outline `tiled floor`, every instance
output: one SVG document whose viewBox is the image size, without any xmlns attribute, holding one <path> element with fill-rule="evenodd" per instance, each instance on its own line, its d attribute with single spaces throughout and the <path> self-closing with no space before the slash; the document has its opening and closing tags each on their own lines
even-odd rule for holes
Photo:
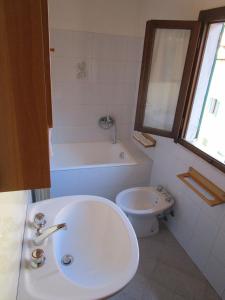
<svg viewBox="0 0 225 300">
<path fill-rule="evenodd" d="M 211 287 L 207 281 L 189 257 L 168 230 L 162 225 L 158 234 L 152 237 L 139 240 L 140 254 L 140 261 L 138 270 L 135 276 L 129 284 L 119 293 L 110 298 L 110 300 L 216 300 L 220 299 L 216 293 Z"/>
</svg>

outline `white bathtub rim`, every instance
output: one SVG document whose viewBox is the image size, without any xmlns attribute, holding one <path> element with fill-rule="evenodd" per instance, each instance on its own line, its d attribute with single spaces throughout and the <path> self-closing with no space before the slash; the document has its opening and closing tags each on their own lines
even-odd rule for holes
<svg viewBox="0 0 225 300">
<path fill-rule="evenodd" d="M 72 170 L 85 169 L 100 168 L 109 167 L 113 167 L 130 166 L 139 164 L 135 161 L 136 162 L 125 163 L 121 163 L 101 164 L 97 164 L 81 165 L 77 166 L 63 167 L 51 168 L 50 170 L 51 172 L 62 171 Z"/>
<path fill-rule="evenodd" d="M 110 160 L 110 156 L 108 161 L 102 160 L 104 161 L 93 162 L 87 161 L 87 163 L 80 164 L 80 161 L 77 165 L 73 160 L 70 165 L 66 164 L 67 165 L 58 165 L 54 163 L 53 162 L 53 157 L 52 157 L 50 165 L 50 170 L 51 172 L 62 171 L 74 170 L 85 169 L 97 168 L 108 167 L 112 167 L 129 166 L 136 165 L 138 164 L 138 160 L 136 159 L 136 155 L 133 155 L 133 153 L 129 151 L 129 147 L 123 143 L 113 144 L 106 142 L 94 142 L 95 146 L 98 143 L 100 147 L 102 143 L 103 146 L 112 147 L 117 146 L 121 147 L 121 152 L 125 152 L 130 158 L 129 160 L 124 159 L 119 159 L 119 161 L 111 162 Z M 82 144 L 86 146 L 90 144 L 91 146 L 92 142 L 89 143 L 74 143 L 56 144 L 53 146 L 63 146 L 63 145 L 67 146 L 71 145 L 73 148 L 75 144 L 79 144 L 79 146 Z M 112 156 L 112 160 L 116 159 Z M 54 153 L 53 151 L 53 155 L 54 157 Z"/>
</svg>

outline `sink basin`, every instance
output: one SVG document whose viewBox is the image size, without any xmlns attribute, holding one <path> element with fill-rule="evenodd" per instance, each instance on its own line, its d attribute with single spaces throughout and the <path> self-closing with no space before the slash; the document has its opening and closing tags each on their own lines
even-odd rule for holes
<svg viewBox="0 0 225 300">
<path fill-rule="evenodd" d="M 29 210 L 24 242 L 21 271 L 18 294 L 18 300 L 56 300 L 61 299 L 65 300 L 76 299 L 83 300 L 101 299 L 109 296 L 115 293 L 124 287 L 132 278 L 136 272 L 139 259 L 139 252 L 137 240 L 133 229 L 129 221 L 123 212 L 111 201 L 107 199 L 99 197 L 81 195 L 83 196 L 71 196 L 52 199 L 31 205 Z M 36 248 L 32 241 L 35 232 L 30 225 L 37 211 L 45 214 L 47 221 L 46 227 L 61 223 L 67 223 L 67 230 L 62 230 L 55 233 L 44 241 L 42 245 L 37 247 L 44 249 L 46 260 L 44 265 L 36 270 L 30 267 L 30 260 L 31 252 Z M 62 258 L 68 254 L 73 260 L 69 265 L 62 264 Z"/>
</svg>

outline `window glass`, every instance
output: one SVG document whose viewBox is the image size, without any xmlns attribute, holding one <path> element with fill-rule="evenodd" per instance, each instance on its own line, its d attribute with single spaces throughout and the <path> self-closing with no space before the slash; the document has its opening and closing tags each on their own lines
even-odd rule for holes
<svg viewBox="0 0 225 300">
<path fill-rule="evenodd" d="M 173 126 L 174 120 L 183 72 L 188 48 L 191 31 L 186 29 L 157 29 L 155 35 L 154 47 L 153 50 L 152 63 L 149 82 L 148 86 L 147 99 L 144 120 L 144 126 L 154 128 L 171 131 Z"/>
<path fill-rule="evenodd" d="M 210 24 L 209 33 L 200 72 L 196 90 L 190 119 L 185 137 L 187 141 L 216 159 L 223 163 L 225 163 L 225 97 L 225 27 L 224 23 Z"/>
</svg>

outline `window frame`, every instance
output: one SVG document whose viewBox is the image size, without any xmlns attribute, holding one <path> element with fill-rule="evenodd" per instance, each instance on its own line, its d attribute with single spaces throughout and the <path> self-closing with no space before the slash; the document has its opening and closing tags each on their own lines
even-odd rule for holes
<svg viewBox="0 0 225 300">
<path fill-rule="evenodd" d="M 201 27 L 201 23 L 198 21 L 165 20 L 164 20 L 151 20 L 147 21 L 146 28 L 142 62 L 140 80 L 139 86 L 137 108 L 136 113 L 135 124 L 134 129 L 140 131 L 154 134 L 162 136 L 167 137 L 173 138 L 177 140 L 179 135 L 181 125 L 189 86 L 189 82 L 191 78 L 192 68 L 194 64 L 194 60 L 195 54 L 197 50 L 200 31 Z M 173 126 L 172 130 L 170 131 L 144 126 L 144 118 L 147 99 L 148 85 L 149 83 L 152 59 L 156 29 L 186 29 L 191 31 L 189 44 L 188 46 L 182 78 L 180 88 L 175 114 Z"/>
<path fill-rule="evenodd" d="M 203 159 L 220 170 L 225 173 L 225 164 L 224 164 L 200 149 L 195 146 L 184 139 L 187 131 L 193 105 L 194 105 L 194 99 L 200 73 L 201 67 L 203 60 L 205 47 L 206 47 L 210 24 L 214 23 L 225 22 L 225 7 L 216 8 L 205 10 L 200 11 L 198 20 L 201 22 L 201 30 L 199 38 L 199 46 L 195 56 L 195 59 L 191 77 L 189 84 L 189 88 L 188 95 L 184 110 L 183 112 L 182 121 L 179 131 L 178 138 L 173 140 L 177 143 L 177 142 Z"/>
</svg>

